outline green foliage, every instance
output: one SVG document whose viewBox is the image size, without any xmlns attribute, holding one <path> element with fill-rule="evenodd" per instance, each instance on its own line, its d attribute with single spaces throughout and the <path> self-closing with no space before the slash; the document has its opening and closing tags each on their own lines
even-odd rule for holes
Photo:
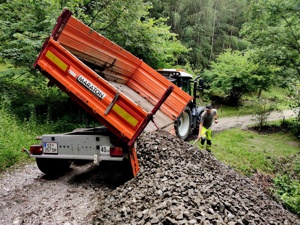
<svg viewBox="0 0 300 225">
<path fill-rule="evenodd" d="M 238 171 L 249 176 L 257 172 L 261 174 L 267 174 L 275 178 L 274 181 L 275 188 L 273 192 L 276 196 L 282 200 L 287 207 L 298 214 L 299 214 L 300 185 L 299 181 L 300 169 L 300 159 L 299 150 L 300 144 L 299 139 L 286 130 L 284 130 L 284 126 L 280 125 L 280 127 L 274 125 L 273 129 L 279 128 L 283 130 L 276 133 L 271 133 L 263 135 L 253 132 L 242 130 L 237 128 L 216 133 L 213 138 L 213 153 L 217 159 L 231 166 Z"/>
<path fill-rule="evenodd" d="M 160 18 L 154 19 L 149 16 L 149 4 L 145 3 L 141 0 L 122 0 L 124 1 L 114 0 L 104 3 L 93 1 L 87 4 L 83 4 L 85 8 L 84 13 L 86 15 L 78 15 L 78 19 L 83 19 L 84 22 L 103 35 L 112 40 L 133 54 L 141 59 L 154 68 L 169 67 L 175 64 L 178 57 L 181 54 L 188 51 L 177 39 L 177 35 L 170 32 L 170 28 L 166 24 L 166 19 Z"/>
<path fill-rule="evenodd" d="M 36 83 L 37 79 L 29 78 L 25 79 L 19 78 L 16 76 L 11 77 L 6 75 L 5 73 L 0 73 L 0 87 L 2 91 L 0 98 L 3 102 L 3 99 L 7 99 L 10 104 L 5 105 L 8 108 L 13 109 L 13 113 L 22 120 L 24 118 L 29 118 L 33 111 L 38 112 L 39 115 L 42 116 L 46 115 L 47 111 L 50 107 L 55 105 L 62 101 L 66 101 L 66 98 L 61 95 L 60 92 L 57 92 L 57 88 L 55 89 L 51 89 L 46 86 L 46 83 L 43 79 L 41 83 Z"/>
<path fill-rule="evenodd" d="M 279 69 L 277 73 L 277 83 L 283 87 L 294 88 L 300 80 L 300 56 L 299 58 L 300 50 L 300 31 L 299 8 L 299 0 L 287 0 L 283 1 L 279 0 L 271 0 L 267 1 L 261 0 L 257 1 L 249 1 L 249 6 L 247 12 L 247 21 L 243 26 L 241 34 L 255 45 L 258 49 L 258 57 L 261 63 L 273 65 Z M 295 93 L 296 100 L 293 106 L 300 107 L 299 97 L 299 93 Z M 298 119 L 298 126 L 299 128 L 300 113 Z"/>
<path fill-rule="evenodd" d="M 300 137 L 300 130 L 299 115 L 298 116 L 293 119 L 294 120 L 288 121 L 283 121 L 283 125 L 287 127 L 290 131 L 292 133 L 297 137 Z M 295 109 L 295 113 L 299 113 L 299 110 Z"/>
<path fill-rule="evenodd" d="M 268 120 L 269 115 L 270 117 L 271 112 L 277 110 L 277 107 L 276 102 L 273 104 L 268 104 L 268 101 L 265 99 L 257 99 L 256 106 L 253 111 L 253 113 L 258 124 L 258 128 L 260 132 L 262 128 L 262 127 L 267 124 Z"/>
<path fill-rule="evenodd" d="M 291 180 L 300 180 L 300 155 L 296 153 L 297 154 L 292 154 L 284 156 L 273 158 L 271 160 L 274 165 L 274 174 L 278 174 L 278 175 L 287 177 Z M 294 142 L 294 145 L 297 146 L 297 142 Z M 282 127 L 282 122 L 281 125 Z"/>
<path fill-rule="evenodd" d="M 34 113 L 35 117 L 35 120 L 39 123 L 53 122 L 52 130 L 58 132 L 65 131 L 69 131 L 82 126 L 89 126 L 89 123 L 95 124 L 95 119 L 89 115 L 74 102 L 69 99 L 67 95 L 61 92 L 58 88 L 54 87 L 51 88 L 47 87 L 47 83 L 42 79 L 40 83 L 36 83 L 37 79 L 30 78 L 26 79 L 22 79 L 15 76 L 13 77 L 8 77 L 4 74 L 0 72 L 0 89 L 1 91 L 0 100 L 4 107 L 9 110 L 12 116 L 21 121 L 30 119 Z"/>
<path fill-rule="evenodd" d="M 164 1 L 152 0 L 153 7 L 150 11 L 151 15 L 157 18 L 164 17 L 168 17 L 168 24 L 171 28 L 172 31 L 179 35 L 179 40 L 188 48 L 192 50 L 189 53 L 180 57 L 178 62 L 181 64 L 185 64 L 186 60 L 190 62 L 194 69 L 198 69 L 201 70 L 207 67 L 211 59 L 212 60 L 225 49 L 230 48 L 240 50 L 245 49 L 250 43 L 239 38 L 239 31 L 244 19 L 243 13 L 246 6 L 246 1 L 242 0 L 198 0 L 186 1 L 168 0 Z"/>
<path fill-rule="evenodd" d="M 129 38 L 122 35 L 121 39 L 122 45 L 129 51 L 138 57 L 142 59 L 147 63 L 154 68 L 169 68 L 178 63 L 177 61 L 180 54 L 188 51 L 177 39 L 177 35 L 169 32 L 169 27 L 165 25 L 165 20 L 163 19 L 154 20 L 154 19 L 149 18 L 142 21 L 138 21 L 136 25 L 139 29 L 129 33 L 128 36 L 130 36 L 130 43 L 128 40 Z"/>
<path fill-rule="evenodd" d="M 261 0 L 257 1 L 249 1 L 249 7 L 247 13 L 248 21 L 243 25 L 242 34 L 250 41 L 254 44 L 259 47 L 259 54 L 262 61 L 281 68 L 281 71 L 278 75 L 284 76 L 285 80 L 285 84 L 292 82 L 291 78 L 297 76 L 300 80 L 300 70 L 299 72 L 300 61 L 299 56 L 300 24 L 298 12 L 299 12 L 299 0 L 288 0 L 284 1 L 280 0 L 271 0 L 267 1 Z"/>
<path fill-rule="evenodd" d="M 274 178 L 274 182 L 276 189 L 275 191 L 277 195 L 284 203 L 288 208 L 299 215 L 300 215 L 300 184 L 299 180 L 291 180 L 288 176 L 284 175 L 282 176 L 278 176 Z"/>
<path fill-rule="evenodd" d="M 297 117 L 294 124 L 293 123 L 293 128 L 292 128 L 294 132 L 297 136 L 300 136 L 300 109 L 299 111 L 300 103 L 300 81 L 290 89 L 291 93 L 290 95 L 292 99 L 291 103 L 290 101 L 290 106 L 295 112 L 298 116 Z"/>
<path fill-rule="evenodd" d="M 103 2 L 97 1 L 78 0 L 62 1 L 49 0 L 35 1 L 27 0 L 23 1 L 17 0 L 14 0 L 1 4 L 0 9 L 1 16 L 0 24 L 3 28 L 0 32 L 0 47 L 1 51 L 0 58 L 7 62 L 11 63 L 15 70 L 10 70 L 11 74 L 20 76 L 29 75 L 37 72 L 31 68 L 39 52 L 44 41 L 50 33 L 60 13 L 62 8 L 67 7 L 73 12 L 75 16 L 100 33 L 142 59 L 151 66 L 155 68 L 164 67 L 169 67 L 177 62 L 178 57 L 183 53 L 188 52 L 188 49 L 181 44 L 177 39 L 177 35 L 169 31 L 170 27 L 166 25 L 166 19 L 161 18 L 155 19 L 151 18 L 148 13 L 149 5 L 141 0 L 136 1 L 132 0 L 115 0 Z"/>
<path fill-rule="evenodd" d="M 277 162 L 283 158 L 298 154 L 300 144 L 297 138 L 283 131 L 281 132 L 264 135 L 254 132 L 244 131 L 238 128 L 227 130 L 217 133 L 215 133 L 213 139 L 213 153 L 218 159 L 230 165 L 239 171 L 245 174 L 250 175 L 258 171 L 269 174 L 281 172 L 283 175 L 283 170 L 278 171 L 279 167 Z M 284 162 L 280 164 L 284 166 Z"/>
<path fill-rule="evenodd" d="M 51 124 L 37 124 L 33 113 L 29 120 L 22 121 L 18 121 L 14 115 L 7 109 L 7 105 L 9 105 L 9 101 L 7 98 L 6 101 L 1 101 L 0 110 L 0 150 L 0 172 L 1 172 L 17 163 L 23 162 L 27 162 L 29 159 L 27 155 L 21 151 L 23 147 L 28 147 L 36 142 L 35 137 L 49 131 L 51 128 Z"/>
<path fill-rule="evenodd" d="M 218 57 L 216 61 L 211 63 L 211 69 L 204 72 L 203 76 L 205 80 L 209 83 L 211 89 L 207 91 L 210 93 L 215 92 L 220 93 L 228 99 L 227 102 L 232 105 L 238 105 L 239 101 L 243 95 L 255 91 L 259 89 L 263 90 L 267 90 L 271 85 L 272 70 L 266 67 L 262 68 L 259 64 L 252 62 L 250 57 L 251 57 L 252 52 L 243 53 L 239 51 L 233 51 L 227 50 L 222 54 Z"/>
<path fill-rule="evenodd" d="M 287 98 L 289 91 L 275 86 L 270 88 L 270 90 L 266 91 L 262 91 L 260 94 L 260 98 L 258 98 L 259 91 L 253 92 L 246 94 L 242 97 L 238 106 L 234 107 L 229 106 L 222 104 L 224 99 L 214 99 L 215 105 L 219 106 L 218 113 L 220 117 L 226 117 L 246 115 L 253 115 L 253 113 L 257 111 L 261 111 L 259 102 L 261 101 L 264 102 L 266 108 L 270 108 L 276 105 L 276 109 L 279 110 L 290 109 L 290 104 L 293 99 Z"/>
<path fill-rule="evenodd" d="M 1 28 L 0 33 L 0 58 L 11 63 L 16 68 L 15 74 L 17 73 L 22 75 L 34 72 L 33 71 L 32 66 L 37 55 L 45 39 L 50 32 L 55 22 L 55 19 L 58 15 L 58 5 L 50 0 L 35 1 L 27 0 L 22 1 L 18 0 L 12 0 L 1 4 L 0 7 L 0 15 L 1 13 L 0 24 Z"/>
</svg>

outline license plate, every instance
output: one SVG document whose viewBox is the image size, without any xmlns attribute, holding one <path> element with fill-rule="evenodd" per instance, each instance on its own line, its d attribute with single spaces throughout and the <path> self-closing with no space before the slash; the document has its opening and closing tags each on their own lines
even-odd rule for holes
<svg viewBox="0 0 300 225">
<path fill-rule="evenodd" d="M 46 154 L 57 154 L 58 152 L 58 148 L 57 143 L 53 142 L 46 142 L 48 143 L 44 143 L 43 148 L 43 152 Z"/>
</svg>

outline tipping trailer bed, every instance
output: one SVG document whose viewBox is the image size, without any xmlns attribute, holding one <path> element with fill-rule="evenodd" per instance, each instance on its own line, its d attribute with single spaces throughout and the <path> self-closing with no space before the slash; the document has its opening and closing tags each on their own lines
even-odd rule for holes
<svg viewBox="0 0 300 225">
<path fill-rule="evenodd" d="M 86 129 L 79 132 L 75 131 L 64 134 L 57 134 L 43 135 L 40 139 L 42 143 L 30 146 L 30 151 L 23 149 L 36 159 L 38 166 L 42 172 L 50 174 L 68 168 L 70 160 L 78 159 L 93 160 L 97 164 L 101 161 L 120 161 L 129 157 L 134 177 L 139 170 L 134 143 L 143 130 L 150 131 L 167 127 L 177 119 L 188 104 L 193 98 L 173 84 L 141 60 L 96 32 L 72 16 L 70 10 L 64 10 L 58 19 L 52 33 L 45 42 L 39 55 L 34 63 L 34 67 L 42 72 L 50 81 L 66 93 L 77 103 L 106 127 L 92 130 Z"/>
<path fill-rule="evenodd" d="M 45 43 L 42 51 L 36 61 L 34 66 L 44 72 L 45 75 L 68 94 L 87 111 L 94 115 L 98 120 L 119 137 L 128 143 L 133 144 L 136 132 L 140 132 L 141 127 L 150 110 L 149 109 L 150 105 L 156 106 L 168 88 L 173 85 L 169 80 L 165 78 L 141 60 L 122 48 L 96 32 L 72 16 L 70 11 L 65 9 L 59 17 L 50 37 Z M 156 124 L 160 128 L 164 128 L 174 121 L 182 112 L 192 97 L 174 85 L 174 90 L 161 106 L 157 118 Z M 83 87 L 85 83 L 90 84 L 97 89 L 98 96 Z M 151 124 L 148 128 L 148 132 L 156 128 L 155 125 Z M 83 62 L 90 65 L 88 68 Z M 125 95 L 130 93 L 130 96 Z"/>
</svg>

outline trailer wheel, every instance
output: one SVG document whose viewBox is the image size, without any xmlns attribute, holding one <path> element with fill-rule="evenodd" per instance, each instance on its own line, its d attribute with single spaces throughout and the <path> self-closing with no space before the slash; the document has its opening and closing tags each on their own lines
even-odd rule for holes
<svg viewBox="0 0 300 225">
<path fill-rule="evenodd" d="M 42 158 L 36 158 L 36 161 L 37 165 L 41 172 L 42 172 L 47 175 L 52 176 L 58 176 L 64 174 L 69 168 L 72 162 L 70 160 L 64 159 L 60 159 Z"/>
<path fill-rule="evenodd" d="M 189 108 L 186 108 L 179 117 L 175 121 L 174 125 L 176 133 L 177 136 L 181 139 L 185 140 L 189 137 L 191 130 L 191 113 Z"/>
</svg>

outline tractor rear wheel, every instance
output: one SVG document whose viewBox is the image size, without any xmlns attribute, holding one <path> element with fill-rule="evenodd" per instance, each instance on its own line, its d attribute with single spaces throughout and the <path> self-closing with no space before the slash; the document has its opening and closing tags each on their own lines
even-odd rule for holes
<svg viewBox="0 0 300 225">
<path fill-rule="evenodd" d="M 201 122 L 201 116 L 204 111 L 205 111 L 205 108 L 203 107 L 197 107 L 197 111 L 196 109 L 197 113 L 196 120 L 196 125 L 193 130 L 193 134 L 194 134 L 198 135 L 199 131 L 199 127 Z"/>
<path fill-rule="evenodd" d="M 193 134 L 194 134 L 198 135 L 199 131 L 199 128 L 201 120 L 201 113 L 197 118 L 196 122 L 196 126 L 193 132 Z"/>
<path fill-rule="evenodd" d="M 181 139 L 185 140 L 189 137 L 191 130 L 191 112 L 189 108 L 186 108 L 182 113 L 177 119 L 174 124 L 176 135 Z"/>
</svg>

